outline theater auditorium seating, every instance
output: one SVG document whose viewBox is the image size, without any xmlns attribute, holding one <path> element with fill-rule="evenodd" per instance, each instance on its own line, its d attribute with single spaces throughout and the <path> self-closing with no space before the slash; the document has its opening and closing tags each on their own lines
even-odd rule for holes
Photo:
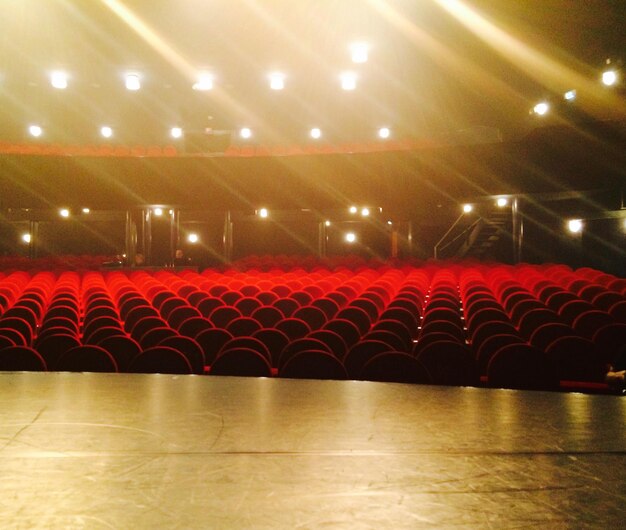
<svg viewBox="0 0 626 530">
<path fill-rule="evenodd" d="M 597 392 L 609 391 L 602 378 L 607 364 L 626 342 L 626 280 L 588 268 L 572 269 L 563 265 L 515 265 L 437 262 L 385 264 L 356 259 L 331 262 L 311 258 L 251 257 L 227 268 L 203 270 L 142 269 L 63 271 L 54 268 L 37 272 L 11 271 L 0 273 L 0 370 L 105 371 L 363 380 Z"/>
</svg>

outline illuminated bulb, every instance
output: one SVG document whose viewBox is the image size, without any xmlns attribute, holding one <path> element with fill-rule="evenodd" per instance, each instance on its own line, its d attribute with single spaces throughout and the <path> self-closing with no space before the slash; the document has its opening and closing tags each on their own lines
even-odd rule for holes
<svg viewBox="0 0 626 530">
<path fill-rule="evenodd" d="M 192 85 L 192 89 L 198 91 L 210 91 L 213 87 L 213 76 L 208 73 L 200 73 L 196 82 Z"/>
<path fill-rule="evenodd" d="M 162 208 L 155 208 L 153 211 L 154 215 L 156 216 L 160 216 L 164 213 L 163 212 Z"/>
<path fill-rule="evenodd" d="M 349 208 L 349 212 L 352 214 L 358 213 L 357 212 L 358 210 L 356 206 L 352 206 Z"/>
<path fill-rule="evenodd" d="M 379 138 L 384 139 L 386 139 L 390 137 L 390 129 L 386 127 L 383 127 L 379 129 L 378 134 Z"/>
<path fill-rule="evenodd" d="M 85 207 L 80 211 L 85 214 L 89 214 L 90 212 L 90 208 L 86 207 Z"/>
<path fill-rule="evenodd" d="M 582 220 L 578 219 L 573 219 L 568 221 L 568 230 L 572 233 L 578 233 L 582 231 L 583 225 Z"/>
<path fill-rule="evenodd" d="M 34 137 L 40 137 L 43 133 L 43 129 L 38 125 L 30 125 L 28 131 L 29 129 L 29 134 Z"/>
<path fill-rule="evenodd" d="M 65 208 L 59 210 L 59 214 L 61 217 L 68 218 L 70 214 L 69 210 Z"/>
<path fill-rule="evenodd" d="M 325 221 L 325 226 L 328 227 L 331 225 L 331 222 L 328 220 Z M 626 222 L 625 225 L 626 227 Z"/>
<path fill-rule="evenodd" d="M 577 94 L 576 90 L 570 90 L 566 92 L 565 91 L 564 98 L 565 100 L 570 102 L 575 100 L 577 95 Z"/>
<path fill-rule="evenodd" d="M 361 211 L 361 215 L 364 217 L 366 217 L 370 215 L 370 211 L 369 208 L 363 208 Z"/>
<path fill-rule="evenodd" d="M 270 77 L 270 88 L 273 90 L 280 90 L 284 89 L 285 83 L 285 74 L 279 72 L 275 72 L 270 74 L 269 79 Z"/>
<path fill-rule="evenodd" d="M 356 86 L 356 82 L 357 78 L 355 73 L 351 72 L 345 72 L 340 75 L 341 81 L 341 85 L 342 89 L 348 91 L 355 90 Z"/>
<path fill-rule="evenodd" d="M 187 240 L 188 242 L 194 244 L 198 242 L 199 241 L 199 237 L 198 234 L 194 233 L 190 233 L 189 235 L 188 233 Z"/>
<path fill-rule="evenodd" d="M 464 213 L 468 213 L 472 212 L 473 208 L 474 207 L 470 204 L 464 204 L 463 207 L 463 211 Z"/>
<path fill-rule="evenodd" d="M 172 127 L 170 131 L 170 133 L 171 137 L 177 139 L 182 137 L 183 133 L 182 128 L 178 127 Z"/>
<path fill-rule="evenodd" d="M 318 128 L 312 128 L 310 132 L 310 136 L 314 139 L 318 139 L 320 138 L 322 134 L 320 129 Z"/>
<path fill-rule="evenodd" d="M 245 127 L 240 130 L 240 137 L 244 139 L 248 139 L 251 138 L 252 134 L 252 132 L 250 128 Z"/>
<path fill-rule="evenodd" d="M 21 238 L 23 242 L 28 244 L 31 243 L 32 238 L 30 233 L 26 233 L 22 234 Z"/>
<path fill-rule="evenodd" d="M 393 226 L 393 223 L 390 219 L 389 221 L 388 219 L 387 224 L 391 226 L 392 224 Z"/>
<path fill-rule="evenodd" d="M 367 62 L 368 58 L 368 54 L 369 48 L 368 44 L 363 42 L 355 42 L 350 45 L 351 56 L 352 62 L 359 64 Z"/>
<path fill-rule="evenodd" d="M 540 102 L 534 106 L 533 111 L 536 114 L 540 116 L 547 114 L 550 109 L 549 103 L 545 102 Z"/>
<path fill-rule="evenodd" d="M 602 73 L 602 83 L 606 86 L 612 86 L 616 84 L 617 82 L 617 72 L 614 70 L 608 70 Z"/>
<path fill-rule="evenodd" d="M 496 202 L 497 206 L 502 208 L 503 207 L 507 206 L 508 202 L 508 201 L 506 198 L 502 197 L 500 198 L 498 198 Z"/>
<path fill-rule="evenodd" d="M 268 211 L 266 208 L 262 208 L 258 210 L 258 215 L 262 218 L 267 218 L 268 216 Z"/>
<path fill-rule="evenodd" d="M 68 77 L 66 73 L 60 71 L 56 71 L 51 73 L 50 80 L 52 87 L 59 89 L 66 89 L 68 85 Z"/>
<path fill-rule="evenodd" d="M 127 74 L 125 80 L 125 85 L 128 90 L 132 91 L 136 91 L 140 89 L 141 87 L 139 76 L 136 74 Z"/>
<path fill-rule="evenodd" d="M 354 243 L 356 240 L 356 236 L 354 233 L 350 232 L 345 235 L 345 238 L 346 242 L 350 243 Z"/>
<path fill-rule="evenodd" d="M 100 130 L 101 135 L 105 138 L 111 138 L 113 135 L 113 131 L 111 127 L 107 126 L 103 126 Z"/>
</svg>

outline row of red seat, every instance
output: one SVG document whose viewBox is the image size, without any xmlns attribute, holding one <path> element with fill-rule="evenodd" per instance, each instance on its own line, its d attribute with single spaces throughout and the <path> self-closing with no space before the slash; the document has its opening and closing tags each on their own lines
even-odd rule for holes
<svg viewBox="0 0 626 530">
<path fill-rule="evenodd" d="M 40 274 L 13 273 L 0 280 L 0 343 L 4 358 L 21 348 L 32 348 L 48 369 L 102 369 L 108 371 L 169 371 L 195 373 L 379 379 L 471 385 L 485 383 L 494 386 L 552 388 L 558 379 L 600 383 L 605 364 L 626 341 L 624 312 L 626 289 L 623 280 L 588 269 L 572 270 L 563 266 L 428 265 L 421 267 L 314 268 L 229 270 L 132 272 Z"/>
</svg>

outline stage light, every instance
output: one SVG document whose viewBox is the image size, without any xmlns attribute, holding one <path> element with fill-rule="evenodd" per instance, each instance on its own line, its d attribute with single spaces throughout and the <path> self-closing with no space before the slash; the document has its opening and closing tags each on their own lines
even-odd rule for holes
<svg viewBox="0 0 626 530">
<path fill-rule="evenodd" d="M 155 216 L 162 216 L 163 212 L 162 208 L 156 207 L 158 208 L 154 208 L 153 212 Z"/>
<path fill-rule="evenodd" d="M 567 225 L 570 232 L 576 234 L 574 233 L 579 233 L 582 231 L 583 225 L 582 220 L 580 219 L 573 219 L 568 221 Z"/>
<path fill-rule="evenodd" d="M 324 224 L 325 224 L 326 227 L 329 227 L 331 225 L 331 221 L 327 220 L 326 220 Z"/>
<path fill-rule="evenodd" d="M 140 89 L 141 85 L 139 75 L 135 73 L 131 73 L 126 75 L 125 80 L 125 85 L 127 90 L 132 91 L 136 91 Z"/>
<path fill-rule="evenodd" d="M 575 100 L 577 96 L 577 91 L 575 90 L 570 90 L 564 93 L 564 99 L 569 102 L 571 102 Z"/>
<path fill-rule="evenodd" d="M 369 216 L 370 215 L 370 211 L 369 208 L 362 208 L 361 213 L 362 216 L 365 217 Z"/>
<path fill-rule="evenodd" d="M 613 70 L 607 70 L 602 73 L 602 83 L 606 86 L 613 86 L 617 83 L 618 79 L 617 71 Z"/>
<path fill-rule="evenodd" d="M 252 137 L 252 132 L 250 128 L 245 127 L 240 130 L 240 137 L 244 139 L 248 139 Z"/>
<path fill-rule="evenodd" d="M 198 91 L 207 91 L 212 90 L 213 86 L 213 77 L 210 73 L 202 72 L 198 74 L 197 82 L 192 85 L 192 89 Z"/>
<path fill-rule="evenodd" d="M 38 125 L 30 125 L 28 129 L 30 135 L 37 138 L 41 136 L 43 133 L 43 129 Z"/>
<path fill-rule="evenodd" d="M 198 234 L 194 233 L 189 233 L 187 237 L 187 241 L 192 244 L 196 244 L 199 240 L 199 238 Z"/>
<path fill-rule="evenodd" d="M 90 212 L 90 208 L 87 207 L 83 207 L 81 211 L 82 211 L 83 214 L 89 214 Z"/>
<path fill-rule="evenodd" d="M 533 108 L 533 112 L 538 115 L 542 116 L 546 115 L 549 111 L 550 110 L 550 106 L 547 102 L 543 101 L 544 102 L 537 103 Z"/>
<path fill-rule="evenodd" d="M 359 64 L 365 63 L 368 59 L 368 55 L 369 47 L 367 43 L 363 42 L 355 42 L 350 45 L 351 56 L 352 62 Z"/>
<path fill-rule="evenodd" d="M 352 214 L 356 214 L 358 210 L 356 206 L 352 206 L 349 208 L 349 212 Z"/>
<path fill-rule="evenodd" d="M 471 213 L 473 210 L 473 206 L 470 204 L 464 204 L 462 208 L 464 213 Z"/>
<path fill-rule="evenodd" d="M 393 222 L 390 220 L 388 220 L 387 223 L 389 226 L 393 225 Z"/>
<path fill-rule="evenodd" d="M 69 209 L 65 208 L 63 208 L 59 210 L 59 215 L 64 218 L 68 218 L 70 216 L 70 212 Z"/>
<path fill-rule="evenodd" d="M 318 128 L 312 128 L 310 132 L 310 134 L 311 138 L 315 139 L 319 139 L 320 138 L 322 134 L 320 129 Z"/>
<path fill-rule="evenodd" d="M 497 199 L 496 204 L 498 207 L 502 208 L 508 205 L 508 199 L 504 197 L 501 197 Z"/>
<path fill-rule="evenodd" d="M 113 135 L 113 131 L 111 127 L 107 126 L 103 126 L 100 130 L 101 135 L 105 138 L 111 138 Z"/>
<path fill-rule="evenodd" d="M 270 81 L 270 88 L 273 90 L 283 90 L 285 85 L 285 78 L 286 78 L 285 74 L 278 72 L 274 72 L 269 75 Z"/>
<path fill-rule="evenodd" d="M 356 241 L 356 234 L 352 232 L 350 232 L 345 234 L 345 238 L 346 242 L 351 243 L 357 242 Z"/>
<path fill-rule="evenodd" d="M 262 208 L 258 210 L 258 213 L 259 217 L 263 218 L 267 218 L 269 214 L 268 210 L 266 208 Z"/>
<path fill-rule="evenodd" d="M 354 72 L 345 72 L 340 75 L 342 89 L 346 91 L 351 91 L 356 89 L 356 85 L 357 77 Z"/>
<path fill-rule="evenodd" d="M 68 77 L 66 73 L 61 71 L 53 71 L 50 76 L 50 81 L 53 88 L 60 89 L 66 89 L 68 85 Z"/>
<path fill-rule="evenodd" d="M 384 139 L 386 139 L 390 137 L 390 129 L 387 127 L 383 127 L 378 130 L 378 134 L 379 138 Z"/>
<path fill-rule="evenodd" d="M 25 243 L 30 244 L 32 240 L 32 237 L 30 233 L 25 233 L 21 235 L 21 240 Z"/>
<path fill-rule="evenodd" d="M 178 139 L 182 137 L 183 136 L 183 132 L 182 128 L 178 127 L 172 127 L 170 130 L 170 134 L 172 138 Z"/>
</svg>

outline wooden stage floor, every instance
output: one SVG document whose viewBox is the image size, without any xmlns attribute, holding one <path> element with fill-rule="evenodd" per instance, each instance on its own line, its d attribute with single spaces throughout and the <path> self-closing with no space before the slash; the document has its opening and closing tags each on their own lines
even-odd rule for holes
<svg viewBox="0 0 626 530">
<path fill-rule="evenodd" d="M 626 398 L 610 396 L 370 383 L 159 375 L 47 373 L 0 373 L 0 528 L 186 529 L 191 528 L 387 529 L 410 528 L 624 528 L 626 524 Z"/>
</svg>

